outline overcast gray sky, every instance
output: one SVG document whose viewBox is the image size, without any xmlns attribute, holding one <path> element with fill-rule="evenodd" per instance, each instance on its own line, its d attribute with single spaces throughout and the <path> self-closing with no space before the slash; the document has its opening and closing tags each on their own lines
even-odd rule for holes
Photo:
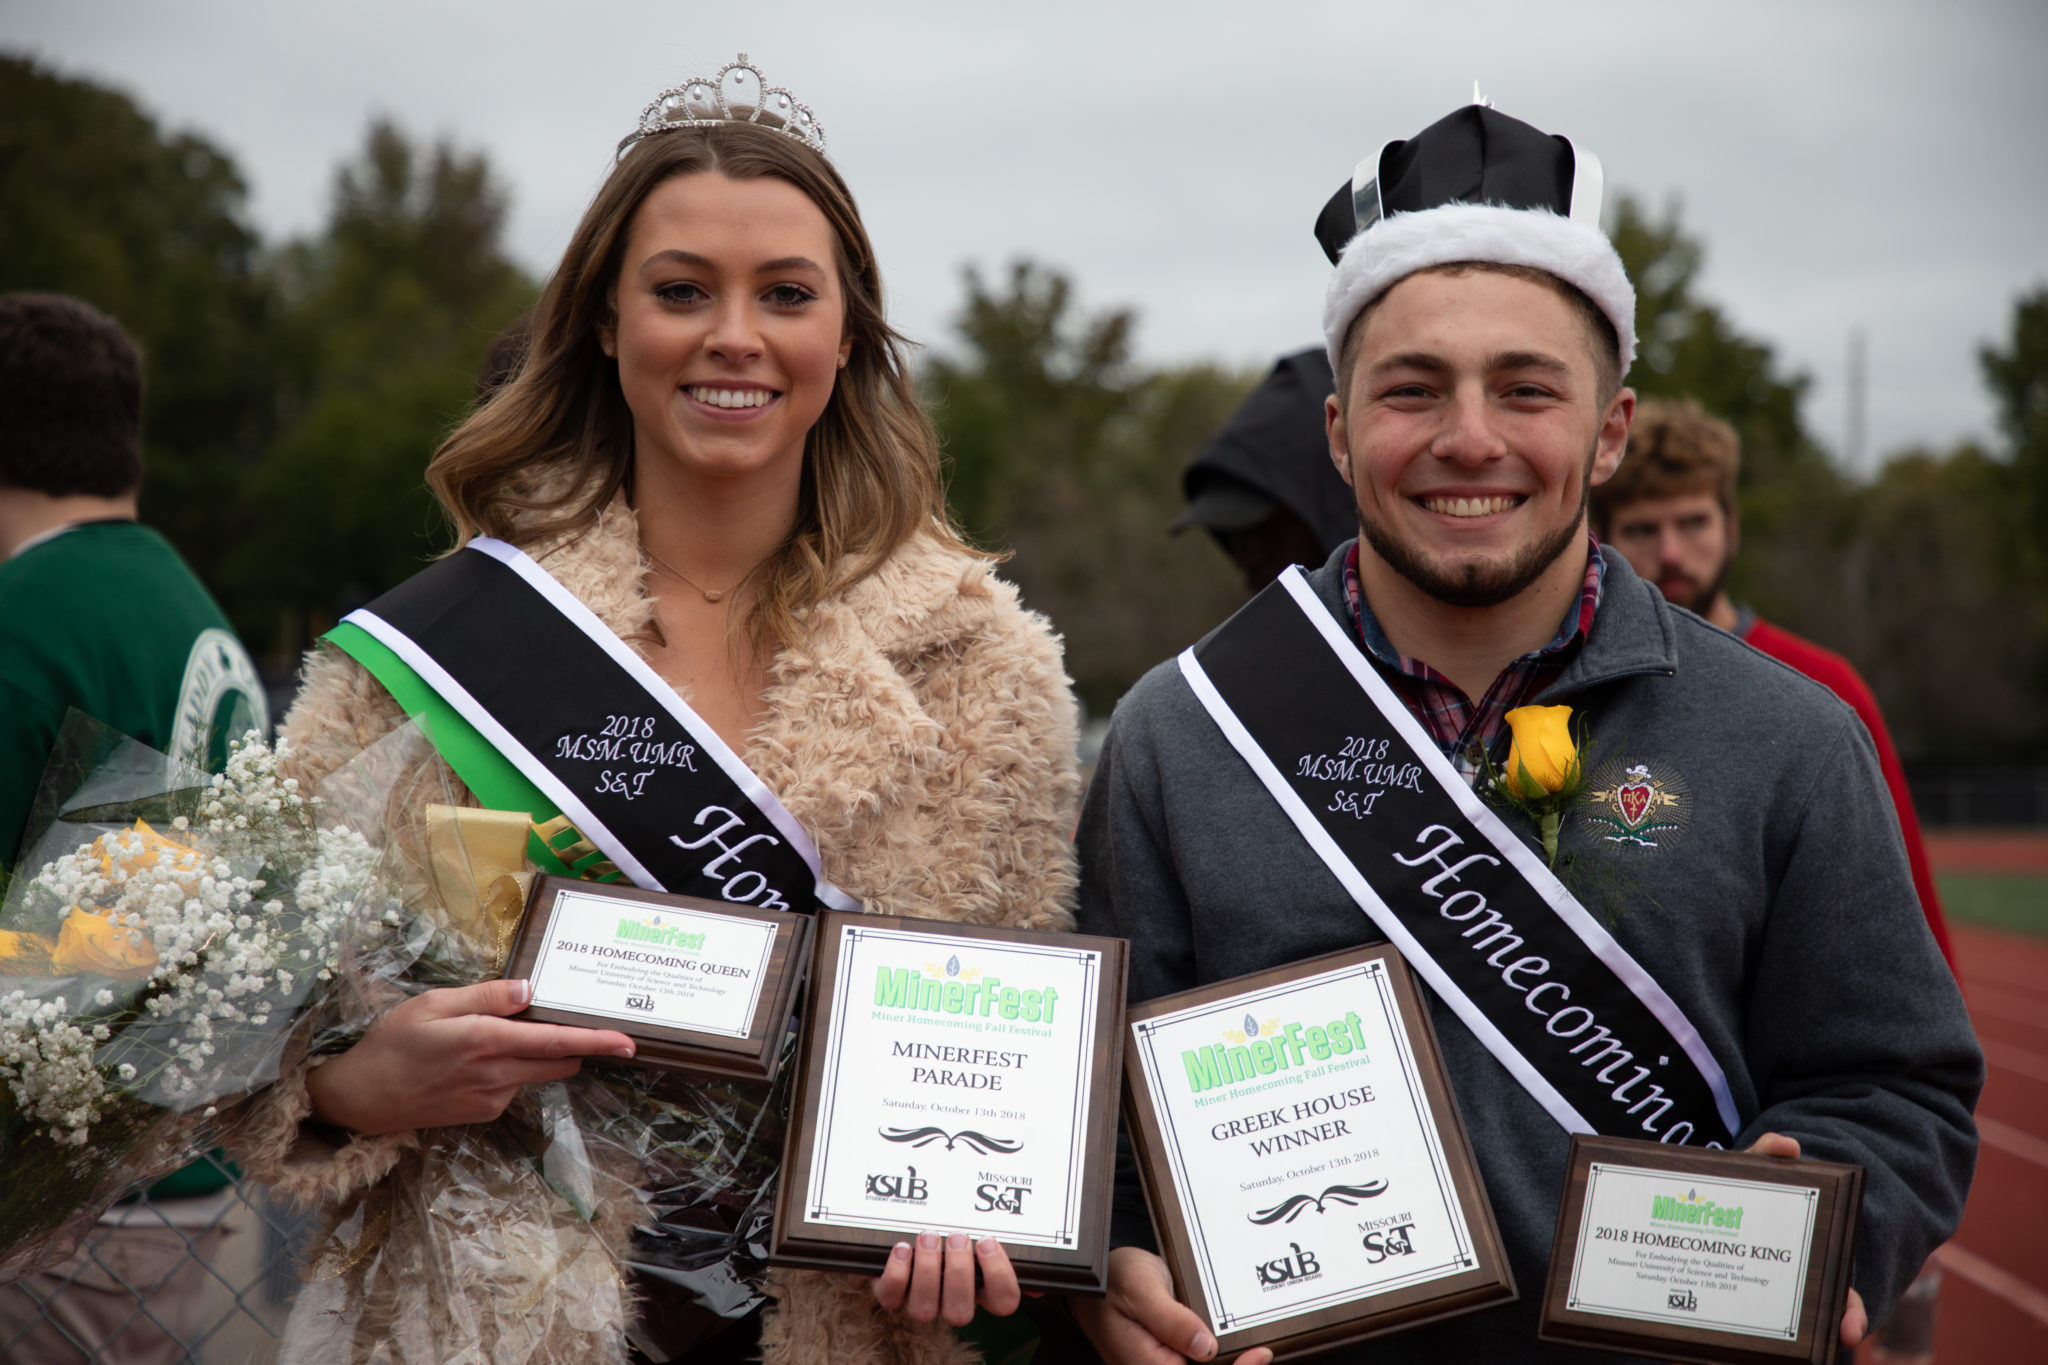
<svg viewBox="0 0 2048 1365">
<path fill-rule="evenodd" d="M 2045 0 L 1778 0 L 1774 3 L 1374 3 L 893 0 L 710 5 L 608 0 L 360 0 L 318 5 L 289 0 L 0 0 L 0 44 L 130 92 L 166 125 L 197 131 L 231 151 L 250 180 L 254 218 L 272 239 L 318 227 L 335 165 L 354 151 L 372 114 L 485 151 L 512 192 L 511 249 L 537 274 L 549 270 L 623 134 L 653 93 L 745 52 L 816 111 L 875 236 L 896 322 L 918 340 L 945 345 L 965 262 L 993 269 L 1022 253 L 1069 270 L 1090 305 L 1137 307 L 1145 357 L 1255 363 L 1314 340 L 1327 265 L 1309 233 L 1316 211 L 1366 150 L 1420 129 L 1467 99 L 1475 77 L 1498 108 L 1597 151 L 1611 187 L 1682 200 L 1686 225 L 1708 245 L 1704 291 L 1814 381 L 1806 417 L 1838 449 L 1845 426 L 1845 340 L 1853 326 L 1869 334 L 1869 440 L 1873 453 L 1989 433 L 1992 415 L 1974 361 L 1976 346 L 2004 335 L 2015 295 L 2048 280 L 2048 11 Z"/>
</svg>

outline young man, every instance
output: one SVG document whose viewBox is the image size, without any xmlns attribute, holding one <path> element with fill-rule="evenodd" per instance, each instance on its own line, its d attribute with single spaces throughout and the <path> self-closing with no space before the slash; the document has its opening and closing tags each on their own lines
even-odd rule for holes
<svg viewBox="0 0 2048 1365">
<path fill-rule="evenodd" d="M 1640 577 L 1655 584 L 1670 603 L 1691 611 L 1823 685 L 1854 709 L 1870 732 L 1898 818 L 1920 905 L 1944 957 L 1954 967 L 1953 953 L 1910 792 L 1895 747 L 1871 689 L 1845 658 L 1760 619 L 1751 608 L 1733 602 L 1725 588 L 1739 547 L 1739 515 L 1735 499 L 1741 444 L 1732 426 L 1701 411 L 1696 402 L 1649 402 L 1639 405 L 1622 463 L 1612 478 L 1593 492 L 1590 514 L 1596 535 L 1619 550 Z"/>
<path fill-rule="evenodd" d="M 46 294 L 0 295 L 0 603 L 0 869 L 15 864 L 52 745 L 72 708 L 196 768 L 220 767 L 227 743 L 251 728 L 267 731 L 267 707 L 255 669 L 218 606 L 166 540 L 136 522 L 142 473 L 140 430 L 143 385 L 140 350 L 116 322 L 76 299 Z M 181 1360 L 205 1332 L 204 1298 L 233 1203 L 229 1177 L 203 1159 L 152 1187 L 148 1202 L 117 1204 L 68 1261 L 0 1288 L 0 1359 L 76 1359 L 82 1349 L 109 1363 Z"/>
<path fill-rule="evenodd" d="M 1337 266 L 1324 316 L 1337 387 L 1327 413 L 1331 457 L 1354 491 L 1363 535 L 1305 578 L 1290 572 L 1194 650 L 1145 677 L 1119 707 L 1081 819 L 1082 929 L 1130 939 L 1132 1002 L 1390 937 L 1427 985 L 1434 1024 L 1519 1289 L 1518 1301 L 1330 1353 L 1329 1361 L 1602 1361 L 1608 1356 L 1538 1343 L 1535 1326 L 1573 1130 L 1856 1161 L 1868 1171 L 1852 1298 L 1839 1334 L 1853 1342 L 1959 1220 L 1973 1165 L 1982 1060 L 1954 983 L 1925 928 L 1867 731 L 1827 692 L 1667 604 L 1617 553 L 1592 551 L 1587 496 L 1621 461 L 1636 400 L 1621 384 L 1634 351 L 1632 286 L 1598 226 L 1598 164 L 1565 141 L 1473 105 L 1363 164 L 1326 207 L 1317 232 Z M 1108 1360 L 1162 1362 L 1214 1354 L 1209 1326 L 1175 1300 L 1128 1163 L 1115 1191 L 1109 1297 L 1075 1311 Z M 1505 758 L 1504 712 L 1531 702 L 1571 706 L 1583 724 L 1589 781 L 1564 819 L 1554 882 L 1526 817 L 1480 804 L 1468 783 Z M 1367 765 L 1311 761 L 1374 729 L 1410 749 Z M 1558 899 L 1575 897 L 1586 913 L 1567 922 Z M 1616 949 L 1647 971 L 1625 976 Z M 1450 821 L 1422 824 L 1424 801 Z"/>
</svg>

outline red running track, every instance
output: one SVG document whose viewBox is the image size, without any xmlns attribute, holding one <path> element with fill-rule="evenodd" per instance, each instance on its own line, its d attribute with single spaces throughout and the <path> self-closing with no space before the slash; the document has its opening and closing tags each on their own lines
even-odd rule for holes
<svg viewBox="0 0 2048 1365">
<path fill-rule="evenodd" d="M 2048 940 L 1951 924 L 1965 993 L 1988 1062 L 1988 1079 L 1977 1111 L 1981 1151 L 1970 1198 L 1959 1234 L 1936 1255 L 1944 1273 L 1938 1309 L 1936 1361 L 1941 1365 L 2048 1362 Z"/>
<path fill-rule="evenodd" d="M 2031 830 L 2001 831 L 1996 830 L 1926 830 L 1924 841 L 1929 860 L 1937 873 L 2048 874 L 2048 833 Z"/>
</svg>

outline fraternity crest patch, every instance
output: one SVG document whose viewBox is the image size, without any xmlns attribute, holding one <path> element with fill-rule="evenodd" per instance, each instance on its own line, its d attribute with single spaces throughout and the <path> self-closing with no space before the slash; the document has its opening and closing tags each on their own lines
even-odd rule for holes
<svg viewBox="0 0 2048 1365">
<path fill-rule="evenodd" d="M 1580 820 L 1589 833 L 1608 841 L 1645 848 L 1667 847 L 1681 838 L 1690 821 L 1691 795 L 1688 785 L 1673 771 L 1621 758 L 1608 761 L 1589 781 L 1579 809 Z"/>
</svg>

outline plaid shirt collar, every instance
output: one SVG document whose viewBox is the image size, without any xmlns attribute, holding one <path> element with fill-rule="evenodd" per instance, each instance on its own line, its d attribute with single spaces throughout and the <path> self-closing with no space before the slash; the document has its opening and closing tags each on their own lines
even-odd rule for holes
<svg viewBox="0 0 2048 1365">
<path fill-rule="evenodd" d="M 1355 541 L 1346 555 L 1344 573 L 1345 595 L 1359 640 L 1409 708 L 1468 782 L 1475 784 L 1482 767 L 1481 755 L 1490 753 L 1505 728 L 1505 713 L 1532 700 L 1563 671 L 1590 631 L 1602 596 L 1606 566 L 1597 540 L 1589 535 L 1588 565 L 1579 597 L 1561 620 L 1559 630 L 1548 644 L 1511 662 L 1476 703 L 1455 684 L 1424 661 L 1400 654 L 1391 644 L 1364 597 L 1358 571 L 1359 547 Z"/>
</svg>

